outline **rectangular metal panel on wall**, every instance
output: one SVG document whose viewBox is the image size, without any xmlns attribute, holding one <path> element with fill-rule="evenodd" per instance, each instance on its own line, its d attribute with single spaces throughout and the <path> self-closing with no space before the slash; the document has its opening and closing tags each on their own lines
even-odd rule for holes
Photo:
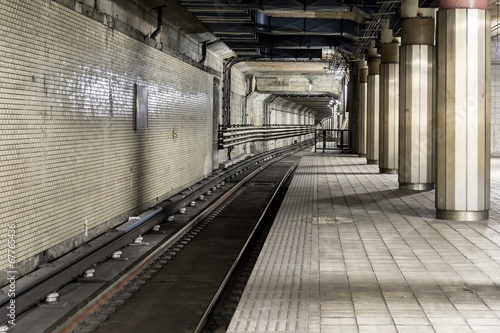
<svg viewBox="0 0 500 333">
<path fill-rule="evenodd" d="M 21 261 L 74 237 L 83 237 L 85 220 L 90 229 L 109 221 L 108 226 L 119 221 L 120 216 L 146 203 L 157 201 L 167 194 L 199 179 L 212 171 L 213 79 L 211 75 L 51 1 L 36 0 L 24 1 L 0 1 L 1 36 L 0 91 L 2 102 L 0 121 L 2 191 L 0 195 L 0 205 L 4 221 L 16 221 L 17 259 Z M 134 85 L 144 86 L 148 93 L 148 130 L 134 131 Z M 0 252 L 5 245 L 0 243 Z"/>
<path fill-rule="evenodd" d="M 135 129 L 147 129 L 148 125 L 148 93 L 147 88 L 142 86 L 136 85 L 136 98 L 135 121 Z"/>
</svg>

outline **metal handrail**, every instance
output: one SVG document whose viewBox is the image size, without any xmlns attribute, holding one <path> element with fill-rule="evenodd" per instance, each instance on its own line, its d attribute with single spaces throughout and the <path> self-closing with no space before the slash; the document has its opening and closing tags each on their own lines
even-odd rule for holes
<svg viewBox="0 0 500 333">
<path fill-rule="evenodd" d="M 341 152 L 347 151 L 351 152 L 351 142 L 352 132 L 351 130 L 331 129 L 315 129 L 315 143 L 314 147 L 316 153 L 318 148 L 318 142 L 323 144 L 322 150 L 323 154 L 326 150 L 341 150 Z M 338 144 L 334 145 L 331 147 L 327 147 L 327 142 L 328 142 L 327 138 L 334 138 L 338 140 Z M 322 141 L 317 139 L 322 138 Z"/>
</svg>

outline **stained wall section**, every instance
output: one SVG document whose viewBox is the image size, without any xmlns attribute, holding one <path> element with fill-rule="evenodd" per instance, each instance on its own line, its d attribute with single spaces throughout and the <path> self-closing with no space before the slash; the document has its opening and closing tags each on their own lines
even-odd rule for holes
<svg viewBox="0 0 500 333">
<path fill-rule="evenodd" d="M 99 233 L 99 229 L 115 225 L 134 213 L 167 197 L 178 189 L 203 178 L 212 171 L 213 101 L 213 76 L 58 4 L 51 1 L 36 0 L 24 1 L 0 0 L 0 58 L 0 175 L 2 186 L 0 205 L 2 217 L 0 237 L 7 237 L 7 223 L 16 223 L 17 263 L 31 257 L 27 266 L 37 264 L 37 254 L 53 257 Z M 135 85 L 145 86 L 149 94 L 149 113 L 148 130 L 134 130 Z M 7 241 L 0 241 L 0 253 L 7 253 Z M 85 220 L 89 231 L 85 235 Z M 0 269 L 6 268 L 3 260 Z"/>
</svg>

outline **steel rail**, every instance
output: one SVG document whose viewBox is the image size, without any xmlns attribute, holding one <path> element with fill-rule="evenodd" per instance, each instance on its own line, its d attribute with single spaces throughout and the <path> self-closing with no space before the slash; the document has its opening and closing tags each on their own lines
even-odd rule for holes
<svg viewBox="0 0 500 333">
<path fill-rule="evenodd" d="M 275 150 L 251 159 L 206 183 L 174 203 L 156 205 L 162 207 L 159 214 L 154 209 L 152 216 L 135 223 L 131 228 L 120 230 L 120 226 L 107 232 L 88 243 L 84 248 L 75 250 L 51 264 L 54 268 L 38 273 L 35 279 L 28 275 L 16 281 L 16 294 L 15 298 L 16 310 L 16 317 L 44 299 L 47 295 L 59 289 L 82 274 L 87 269 L 109 257 L 112 253 L 132 243 L 134 239 L 146 232 L 183 207 L 188 203 L 195 200 L 202 194 L 219 184 L 224 180 L 257 163 L 278 154 L 283 154 L 292 149 L 288 147 Z M 5 290 L 5 286 L 0 294 L 0 317 L 5 319 L 1 322 L 6 323 L 8 318 L 10 298 Z"/>
<path fill-rule="evenodd" d="M 104 290 L 86 305 L 57 328 L 53 333 L 69 333 L 93 313 L 104 303 L 115 294 L 131 280 L 133 279 L 163 253 L 185 235 L 202 220 L 210 214 L 226 200 L 233 195 L 244 185 L 263 170 L 278 161 L 293 154 L 293 151 L 270 161 L 253 171 L 227 192 L 207 207 L 199 214 L 159 246 L 151 252 L 131 269 Z M 220 288 L 216 295 L 218 299 L 223 289 Z M 226 284 L 230 277 L 226 276 L 223 283 Z M 215 304 L 213 300 L 210 305 L 210 311 Z M 234 270 L 236 264 L 231 267 L 231 274 Z M 206 312 L 203 317 L 205 321 L 208 316 Z M 242 253 L 241 251 L 236 260 L 241 258 Z M 251 238 L 255 232 L 255 227 L 250 236 Z M 249 242 L 248 239 L 244 246 L 246 248 Z M 275 192 L 270 200 L 273 200 L 276 194 Z M 287 178 L 291 171 L 289 171 L 284 178 Z M 269 204 L 268 204 L 263 214 L 267 211 Z M 280 188 L 283 184 L 283 180 L 279 185 Z M 258 223 L 263 219 L 261 217 Z"/>
<path fill-rule="evenodd" d="M 251 233 L 234 261 L 220 286 L 205 312 L 202 317 L 200 322 L 194 331 L 194 333 L 202 333 L 203 330 L 208 320 L 208 319 L 216 305 L 234 273 L 244 254 L 248 248 L 250 243 L 253 239 L 264 218 L 267 214 L 277 195 L 294 170 L 295 170 L 300 162 L 300 159 L 289 169 L 278 185 L 269 201 L 268 202 L 258 221 L 252 230 Z"/>
</svg>

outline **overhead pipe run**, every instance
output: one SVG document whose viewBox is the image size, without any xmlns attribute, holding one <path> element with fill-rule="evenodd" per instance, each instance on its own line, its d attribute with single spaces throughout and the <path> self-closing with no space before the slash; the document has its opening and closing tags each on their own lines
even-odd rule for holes
<svg viewBox="0 0 500 333">
<path fill-rule="evenodd" d="M 222 99 L 223 97 L 222 106 L 223 111 L 222 118 L 222 124 L 223 128 L 227 128 L 231 126 L 231 70 L 233 65 L 244 60 L 243 58 L 232 57 L 224 61 L 223 72 L 223 94 Z"/>
<path fill-rule="evenodd" d="M 199 62 L 201 64 L 203 64 L 205 62 L 207 54 L 207 41 L 206 41 L 202 43 L 202 57 Z"/>
<path fill-rule="evenodd" d="M 270 125 L 271 123 L 271 111 L 270 104 L 276 100 L 279 96 L 273 95 L 272 96 L 268 98 L 265 102 L 264 107 L 264 125 Z"/>
</svg>

